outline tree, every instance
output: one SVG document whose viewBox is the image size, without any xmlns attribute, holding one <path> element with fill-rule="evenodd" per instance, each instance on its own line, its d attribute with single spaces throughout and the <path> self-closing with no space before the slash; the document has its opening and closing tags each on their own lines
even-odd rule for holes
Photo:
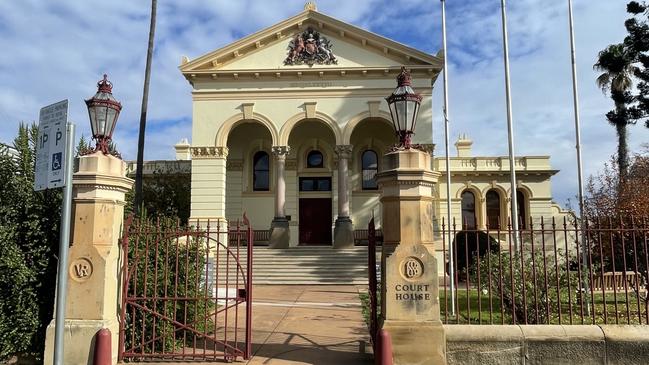
<svg viewBox="0 0 649 365">
<path fill-rule="evenodd" d="M 636 1 L 630 1 L 627 6 L 627 12 L 633 16 L 626 20 L 625 24 L 628 34 L 624 41 L 624 45 L 628 48 L 634 59 L 637 64 L 637 69 L 634 75 L 639 81 L 637 85 L 637 91 L 633 96 L 634 105 L 631 107 L 630 112 L 633 119 L 637 121 L 644 120 L 646 128 L 649 128 L 649 27 L 649 7 L 644 1 L 642 4 Z"/>
<path fill-rule="evenodd" d="M 607 113 L 606 118 L 616 129 L 618 141 L 617 146 L 617 161 L 619 174 L 621 179 L 625 177 L 628 165 L 627 126 L 636 122 L 631 118 L 629 111 L 629 104 L 631 104 L 633 99 L 630 92 L 633 85 L 632 77 L 637 70 L 633 63 L 634 62 L 633 55 L 621 42 L 620 44 L 609 45 L 606 49 L 600 51 L 594 69 L 602 73 L 596 80 L 597 84 L 605 93 L 609 91 L 615 105 L 615 109 Z"/>
<path fill-rule="evenodd" d="M 147 110 L 149 86 L 150 80 L 151 65 L 153 54 L 157 4 L 157 0 L 152 0 L 152 6 L 149 33 L 145 74 L 140 120 L 138 144 L 137 161 L 135 185 L 135 210 L 137 213 L 142 204 L 143 162 Z"/>
<path fill-rule="evenodd" d="M 589 239 L 593 263 L 601 263 L 601 271 L 634 271 L 637 279 L 630 282 L 630 289 L 635 290 L 638 299 L 644 303 L 645 311 L 649 310 L 649 252 L 646 244 L 649 233 L 649 167 L 649 145 L 645 145 L 643 153 L 632 156 L 627 177 L 621 181 L 618 177 L 617 165 L 613 163 L 605 164 L 603 172 L 590 178 L 586 187 L 585 212 L 583 216 L 586 228 L 592 230 Z"/>
<path fill-rule="evenodd" d="M 644 151 L 631 157 L 628 174 L 625 180 L 619 180 L 618 164 L 614 163 L 606 163 L 602 172 L 590 177 L 586 186 L 586 196 L 584 208 L 584 215 L 593 219 L 600 217 L 616 217 L 620 216 L 631 217 L 649 217 L 649 145 L 645 145 Z"/>
<path fill-rule="evenodd" d="M 191 177 L 190 173 L 171 173 L 158 170 L 151 177 L 144 177 L 142 191 L 143 201 L 140 207 L 141 213 L 145 212 L 149 216 L 153 216 L 178 217 L 181 224 L 187 224 L 189 219 L 190 211 L 190 200 L 191 195 L 190 191 Z M 127 204 L 125 208 L 125 214 L 131 214 L 134 210 L 134 197 L 132 191 L 129 191 L 126 196 Z"/>
<path fill-rule="evenodd" d="M 46 326 L 51 321 L 54 307 L 54 293 L 57 265 L 60 216 L 61 194 L 59 190 L 47 190 L 35 192 L 33 188 L 34 176 L 35 149 L 38 129 L 36 125 L 20 124 L 14 147 L 17 151 L 17 159 L 5 153 L 0 155 L 0 361 L 15 354 L 32 353 L 38 357 L 42 355 Z"/>
<path fill-rule="evenodd" d="M 616 129 L 618 138 L 617 169 L 622 180 L 626 175 L 628 168 L 627 125 L 642 121 L 649 128 L 649 8 L 646 2 L 630 1 L 627 5 L 627 12 L 630 16 L 625 22 L 627 34 L 622 43 L 610 45 L 599 53 L 594 69 L 603 73 L 597 79 L 598 86 L 605 92 L 609 92 L 615 104 L 615 109 L 606 114 L 607 119 Z M 634 89 L 634 80 L 637 84 Z"/>
</svg>

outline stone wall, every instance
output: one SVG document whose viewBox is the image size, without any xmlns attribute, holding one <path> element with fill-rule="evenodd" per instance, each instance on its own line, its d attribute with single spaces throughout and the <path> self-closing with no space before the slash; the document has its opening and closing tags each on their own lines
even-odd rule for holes
<svg viewBox="0 0 649 365">
<path fill-rule="evenodd" d="M 628 365 L 649 363 L 649 326 L 617 325 L 445 325 L 447 344 L 447 360 L 449 365 L 456 364 L 526 364 L 621 364 Z"/>
</svg>

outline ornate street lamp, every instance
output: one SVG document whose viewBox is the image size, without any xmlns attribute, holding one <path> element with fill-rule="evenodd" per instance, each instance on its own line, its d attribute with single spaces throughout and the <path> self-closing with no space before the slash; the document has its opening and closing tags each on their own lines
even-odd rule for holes
<svg viewBox="0 0 649 365">
<path fill-rule="evenodd" d="M 106 73 L 102 80 L 97 83 L 98 91 L 91 99 L 85 100 L 88 109 L 93 137 L 96 141 L 96 146 L 95 151 L 100 151 L 105 154 L 109 154 L 109 145 L 120 112 L 122 108 L 121 103 L 114 98 L 112 94 L 112 83 L 108 81 Z"/>
<path fill-rule="evenodd" d="M 394 128 L 396 133 L 399 138 L 399 147 L 409 149 L 411 146 L 411 137 L 414 132 L 422 96 L 415 93 L 411 86 L 412 79 L 409 72 L 403 66 L 400 73 L 397 78 L 398 86 L 389 97 L 385 98 L 389 107 Z"/>
</svg>

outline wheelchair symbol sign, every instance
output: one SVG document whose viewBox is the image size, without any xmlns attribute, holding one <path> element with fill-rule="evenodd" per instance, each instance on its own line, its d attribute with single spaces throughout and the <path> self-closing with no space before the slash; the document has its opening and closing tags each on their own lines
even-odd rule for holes
<svg viewBox="0 0 649 365">
<path fill-rule="evenodd" d="M 52 161 L 51 170 L 53 171 L 60 170 L 62 166 L 62 153 L 60 152 L 58 153 L 54 153 L 52 156 Z"/>
</svg>

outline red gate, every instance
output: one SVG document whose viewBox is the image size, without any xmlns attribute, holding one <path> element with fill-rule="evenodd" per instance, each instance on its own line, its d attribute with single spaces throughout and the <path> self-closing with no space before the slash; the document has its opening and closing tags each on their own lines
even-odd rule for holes
<svg viewBox="0 0 649 365">
<path fill-rule="evenodd" d="M 244 215 L 242 224 L 238 221 L 227 229 L 221 221 L 198 221 L 194 227 L 180 227 L 178 223 L 165 220 L 128 219 L 122 243 L 123 249 L 123 272 L 122 299 L 119 340 L 119 360 L 141 361 L 162 360 L 214 360 L 221 359 L 230 362 L 240 357 L 248 360 L 251 355 L 252 244 L 253 234 L 250 223 Z"/>
</svg>

